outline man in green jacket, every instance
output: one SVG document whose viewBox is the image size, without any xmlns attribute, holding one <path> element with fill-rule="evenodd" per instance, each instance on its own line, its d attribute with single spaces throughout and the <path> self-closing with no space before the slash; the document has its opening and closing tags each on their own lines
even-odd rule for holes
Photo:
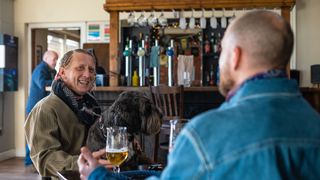
<svg viewBox="0 0 320 180">
<path fill-rule="evenodd" d="M 27 141 L 30 147 L 30 156 L 37 170 L 41 176 L 50 176 L 56 178 L 59 171 L 66 170 L 78 170 L 77 160 L 80 153 L 80 149 L 85 143 L 88 130 L 90 126 L 94 123 L 101 111 L 95 99 L 90 93 L 94 85 L 96 72 L 95 61 L 92 55 L 86 51 L 81 49 L 77 49 L 68 52 L 64 55 L 61 61 L 59 70 L 52 84 L 52 89 L 49 95 L 38 103 L 32 110 L 27 118 L 25 125 L 25 130 Z M 105 153 L 101 151 L 95 154 Z M 107 161 L 102 161 L 107 164 Z"/>
</svg>

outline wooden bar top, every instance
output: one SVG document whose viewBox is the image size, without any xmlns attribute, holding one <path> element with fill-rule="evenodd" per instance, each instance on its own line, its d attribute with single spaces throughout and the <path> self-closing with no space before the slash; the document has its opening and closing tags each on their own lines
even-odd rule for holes
<svg viewBox="0 0 320 180">
<path fill-rule="evenodd" d="M 99 87 L 95 87 L 95 91 L 126 91 L 137 90 L 141 90 L 148 91 L 149 89 L 149 87 L 133 87 L 119 86 L 115 87 L 107 86 L 97 86 Z M 216 87 L 202 87 L 198 86 L 200 87 L 184 87 L 184 91 L 190 91 L 190 92 L 194 91 L 198 91 L 202 92 L 205 91 L 216 91 L 219 89 Z"/>
<path fill-rule="evenodd" d="M 94 88 L 94 91 L 101 92 L 114 92 L 131 91 L 139 90 L 148 91 L 149 89 L 149 87 L 136 87 L 118 86 L 115 87 L 111 86 L 98 86 Z M 214 86 L 203 87 L 201 86 L 196 86 L 192 87 L 184 87 L 184 91 L 187 92 L 203 92 L 218 91 L 218 87 Z M 46 91 L 50 91 L 51 89 L 51 87 L 46 87 Z"/>
<path fill-rule="evenodd" d="M 94 91 L 98 91 L 102 92 L 104 91 L 109 92 L 107 91 L 116 92 L 126 91 L 137 90 L 149 90 L 149 87 L 136 87 L 118 86 L 114 87 L 110 86 L 98 86 L 94 88 Z M 218 91 L 218 87 L 214 86 L 195 86 L 191 87 L 184 87 L 184 91 L 189 92 L 203 92 Z M 300 90 L 303 92 L 311 92 L 318 93 L 320 92 L 320 88 L 304 87 L 300 87 Z M 51 91 L 51 87 L 46 87 L 46 91 Z"/>
</svg>

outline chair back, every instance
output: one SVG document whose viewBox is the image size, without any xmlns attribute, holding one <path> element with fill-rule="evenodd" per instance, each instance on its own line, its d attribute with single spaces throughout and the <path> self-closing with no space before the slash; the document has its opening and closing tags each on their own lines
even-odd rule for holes
<svg viewBox="0 0 320 180">
<path fill-rule="evenodd" d="M 173 119 L 182 118 L 183 116 L 183 100 L 184 92 L 183 86 L 172 86 L 172 87 L 165 85 L 161 85 L 157 86 L 150 86 L 150 90 L 153 102 L 159 108 L 160 108 L 164 116 L 164 120 L 169 120 Z"/>
<path fill-rule="evenodd" d="M 150 86 L 150 91 L 153 103 L 162 111 L 163 115 L 163 120 L 164 120 L 161 127 L 161 131 L 155 136 L 155 140 L 154 153 L 153 152 L 155 162 L 158 162 L 158 153 L 159 149 L 169 150 L 168 149 L 168 143 L 163 143 L 166 145 L 160 145 L 163 144 L 159 142 L 160 137 L 159 136 L 160 134 L 169 135 L 170 133 L 170 120 L 183 118 L 183 108 L 184 90 L 183 86 L 174 86 L 160 85 L 158 86 Z"/>
</svg>

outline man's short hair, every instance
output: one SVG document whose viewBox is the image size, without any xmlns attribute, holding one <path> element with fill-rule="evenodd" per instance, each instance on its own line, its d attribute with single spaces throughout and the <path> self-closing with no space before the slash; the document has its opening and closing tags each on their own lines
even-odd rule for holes
<svg viewBox="0 0 320 180">
<path fill-rule="evenodd" d="M 60 62 L 59 67 L 66 67 L 70 64 L 72 57 L 74 53 L 81 53 L 86 54 L 92 57 L 92 58 L 94 62 L 94 64 L 96 64 L 95 59 L 91 53 L 83 49 L 74 49 L 76 50 L 67 51 L 69 52 L 65 53 Z"/>
<path fill-rule="evenodd" d="M 290 25 L 284 18 L 277 14 L 273 12 L 265 10 L 258 10 L 249 12 L 237 19 L 232 26 L 232 32 L 238 44 L 248 52 L 252 59 L 257 60 L 256 62 L 251 62 L 255 65 L 263 65 L 270 66 L 274 68 L 282 68 L 286 67 L 289 62 L 292 53 L 293 45 L 293 33 L 291 29 Z"/>
</svg>

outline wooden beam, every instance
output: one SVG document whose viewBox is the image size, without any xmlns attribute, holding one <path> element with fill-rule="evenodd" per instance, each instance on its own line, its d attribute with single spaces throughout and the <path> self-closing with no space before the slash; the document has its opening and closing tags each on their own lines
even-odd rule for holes
<svg viewBox="0 0 320 180">
<path fill-rule="evenodd" d="M 110 70 L 109 77 L 109 85 L 112 86 L 118 86 L 119 82 L 118 83 L 119 77 L 118 78 L 119 68 L 118 54 L 119 38 L 119 12 L 117 11 L 111 11 L 109 12 L 110 16 L 110 37 L 109 56 L 109 72 Z"/>
<path fill-rule="evenodd" d="M 214 8 L 233 8 L 237 9 L 250 8 L 271 8 L 288 7 L 292 8 L 295 3 L 295 0 L 236 0 L 174 0 L 176 1 L 168 0 L 160 0 L 162 1 L 156 0 L 106 0 L 106 3 L 104 5 L 104 9 L 107 11 L 144 11 L 159 10 L 186 9 L 184 10 L 191 9 L 200 9 L 205 8 L 209 9 Z"/>
<path fill-rule="evenodd" d="M 290 25 L 290 11 L 291 11 L 290 7 L 282 7 L 281 10 L 281 15 Z M 287 73 L 289 78 L 291 77 L 290 72 L 290 60 L 289 62 L 286 69 L 287 71 Z"/>
<path fill-rule="evenodd" d="M 290 16 L 291 8 L 286 6 L 285 7 L 281 7 L 281 15 L 286 21 L 290 23 Z"/>
</svg>

